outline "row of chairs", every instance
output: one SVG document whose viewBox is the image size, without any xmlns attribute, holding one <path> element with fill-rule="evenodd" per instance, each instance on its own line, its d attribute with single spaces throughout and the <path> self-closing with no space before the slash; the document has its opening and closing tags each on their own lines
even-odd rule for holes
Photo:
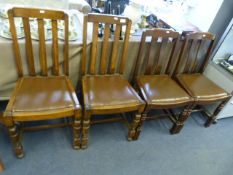
<svg viewBox="0 0 233 175">
<path fill-rule="evenodd" d="M 18 75 L 18 79 L 3 116 L 4 123 L 8 128 L 16 156 L 21 159 L 24 155 L 23 148 L 19 134 L 19 127 L 23 122 L 55 119 L 71 117 L 73 121 L 62 124 L 37 127 L 39 129 L 68 125 L 72 125 L 73 135 L 73 145 L 74 149 L 87 148 L 88 142 L 88 132 L 91 124 L 95 122 L 91 120 L 92 115 L 117 114 L 128 113 L 120 117 L 128 116 L 128 140 L 137 140 L 139 136 L 143 122 L 150 117 L 148 113 L 153 109 L 162 110 L 164 115 L 168 116 L 173 123 L 171 134 L 179 133 L 189 115 L 202 105 L 220 101 L 219 105 L 213 115 L 209 116 L 204 126 L 209 126 L 215 119 L 217 114 L 230 97 L 230 95 L 207 78 L 202 74 L 208 61 L 213 46 L 214 36 L 209 33 L 194 33 L 186 36 L 185 41 L 181 41 L 179 33 L 169 30 L 158 29 L 145 31 L 142 36 L 138 56 L 133 75 L 133 81 L 129 83 L 123 75 L 127 61 L 127 55 L 129 44 L 131 20 L 125 17 L 95 14 L 89 14 L 84 17 L 82 58 L 81 73 L 82 77 L 77 87 L 81 84 L 82 106 L 78 100 L 75 89 L 69 78 L 69 64 L 68 17 L 64 12 L 40 9 L 12 8 L 8 12 L 13 42 L 13 48 Z M 28 72 L 23 70 L 25 66 L 22 62 L 14 21 L 15 17 L 22 17 L 25 34 L 26 57 L 28 65 Z M 30 18 L 37 18 L 39 35 L 39 60 L 41 71 L 37 72 L 35 68 L 35 60 L 30 32 Z M 43 19 L 52 19 L 52 70 L 48 71 L 45 36 Z M 59 62 L 59 51 L 57 20 L 64 20 L 65 28 L 64 52 L 63 61 Z M 104 24 L 104 38 L 99 43 L 98 32 L 99 23 Z M 89 23 L 92 23 L 92 42 L 89 46 L 87 34 Z M 110 26 L 115 25 L 114 38 L 110 37 Z M 103 119 L 96 122 L 118 121 L 117 117 L 109 120 Z M 125 29 L 123 41 L 119 39 L 124 25 Z M 173 112 L 176 108 L 181 108 L 181 112 Z M 33 128 L 23 128 L 24 132 Z M 121 46 L 121 52 L 118 51 Z"/>
</svg>

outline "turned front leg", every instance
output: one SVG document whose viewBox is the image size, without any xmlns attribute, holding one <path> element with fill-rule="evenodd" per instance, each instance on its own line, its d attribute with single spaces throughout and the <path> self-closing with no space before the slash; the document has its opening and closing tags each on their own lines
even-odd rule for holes
<svg viewBox="0 0 233 175">
<path fill-rule="evenodd" d="M 75 111 L 74 121 L 73 126 L 73 148 L 76 149 L 80 149 L 81 147 L 81 112 L 77 111 Z"/>
<path fill-rule="evenodd" d="M 141 118 L 141 114 L 136 113 L 138 114 L 135 115 L 135 119 L 134 117 L 133 121 L 130 126 L 128 134 L 128 139 L 129 141 L 134 140 L 138 140 L 134 138 L 135 135 L 137 131 L 137 129 L 139 125 Z"/>
<path fill-rule="evenodd" d="M 17 158 L 23 158 L 24 156 L 23 147 L 20 141 L 20 138 L 18 130 L 16 126 L 17 125 L 13 125 L 13 126 L 8 127 L 9 134 L 14 148 L 15 153 Z"/>
<path fill-rule="evenodd" d="M 83 122 L 82 131 L 82 140 L 81 147 L 82 149 L 86 149 L 88 146 L 88 136 L 90 125 L 90 120 L 91 114 L 85 111 L 84 114 Z"/>
<path fill-rule="evenodd" d="M 208 127 L 216 120 L 219 113 L 224 107 L 226 103 L 227 103 L 229 99 L 228 99 L 224 101 L 219 104 L 215 110 L 212 116 L 208 117 L 208 118 L 205 124 L 203 125 L 206 127 Z"/>
<path fill-rule="evenodd" d="M 182 113 L 180 114 L 177 121 L 175 122 L 177 123 L 174 123 L 172 128 L 170 129 L 170 133 L 173 134 L 178 134 L 182 129 L 184 125 L 184 123 L 187 119 L 191 113 L 192 112 L 192 108 L 194 107 L 191 106 L 186 106 Z"/>
<path fill-rule="evenodd" d="M 136 129 L 135 135 L 133 136 L 133 140 L 137 140 L 141 132 L 141 129 L 143 124 L 147 117 L 149 110 L 150 112 L 150 107 L 148 106 L 145 107 L 144 105 L 143 107 L 139 109 L 138 113 L 142 114 L 141 115 L 141 116 L 140 120 Z"/>
<path fill-rule="evenodd" d="M 143 113 L 137 128 L 136 127 L 136 132 L 133 138 L 135 140 L 137 140 L 141 132 L 141 129 L 143 124 L 147 117 L 147 113 Z"/>
</svg>

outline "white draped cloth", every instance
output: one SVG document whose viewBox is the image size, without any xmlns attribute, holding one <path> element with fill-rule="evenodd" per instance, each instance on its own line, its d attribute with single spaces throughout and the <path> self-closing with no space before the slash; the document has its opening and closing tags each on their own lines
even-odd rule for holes
<svg viewBox="0 0 233 175">
<path fill-rule="evenodd" d="M 10 8 L 13 6 L 23 7 L 40 8 L 46 8 L 50 9 L 63 10 L 74 9 L 84 13 L 85 14 L 91 12 L 91 8 L 89 4 L 84 0 L 41 0 L 43 1 L 39 0 L 0 0 L 0 7 L 3 8 Z"/>
</svg>

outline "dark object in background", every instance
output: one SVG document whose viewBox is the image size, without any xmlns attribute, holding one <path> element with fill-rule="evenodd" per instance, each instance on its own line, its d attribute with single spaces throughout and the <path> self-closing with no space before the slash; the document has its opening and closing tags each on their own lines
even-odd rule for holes
<svg viewBox="0 0 233 175">
<path fill-rule="evenodd" d="M 182 40 L 183 39 L 187 36 L 186 35 L 193 33 L 193 31 L 182 31 L 181 36 Z"/>
<path fill-rule="evenodd" d="M 176 30 L 168 24 L 162 20 L 157 18 L 157 16 L 153 14 L 150 14 L 150 15 L 146 17 L 146 20 L 149 25 L 155 28 L 160 28 L 169 29 L 173 29 L 175 32 Z"/>
<path fill-rule="evenodd" d="M 119 16 L 118 12 L 119 14 L 119 11 L 121 15 L 124 11 L 125 7 L 125 5 L 129 4 L 129 0 L 107 0 L 105 3 L 105 8 L 104 13 L 111 14 L 112 14 L 113 9 Z M 109 9 L 109 5 L 108 7 L 109 2 L 111 2 L 111 9 Z"/>
<path fill-rule="evenodd" d="M 98 37 L 102 38 L 103 36 L 103 24 L 101 23 L 99 23 L 99 26 Z"/>
<path fill-rule="evenodd" d="M 156 17 L 154 14 L 152 14 L 146 17 L 146 19 L 147 23 L 154 27 L 155 27 L 158 21 L 157 15 Z"/>
<path fill-rule="evenodd" d="M 232 66 L 233 66 L 233 55 L 230 55 L 228 59 L 228 63 Z"/>
<path fill-rule="evenodd" d="M 4 111 L 5 111 L 5 109 L 8 103 L 8 100 L 3 100 L 5 101 L 0 101 L 0 113 Z"/>
<path fill-rule="evenodd" d="M 97 13 L 102 13 L 100 9 L 98 8 L 96 8 L 92 7 L 92 12 Z"/>
</svg>

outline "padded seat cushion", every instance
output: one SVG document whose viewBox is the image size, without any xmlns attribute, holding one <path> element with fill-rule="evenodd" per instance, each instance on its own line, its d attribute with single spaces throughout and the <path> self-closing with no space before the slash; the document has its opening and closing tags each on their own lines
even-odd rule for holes
<svg viewBox="0 0 233 175">
<path fill-rule="evenodd" d="M 139 76 L 137 79 L 137 83 L 143 94 L 144 98 L 148 104 L 153 105 L 163 106 L 164 105 L 175 105 L 179 103 L 181 104 L 183 103 L 190 102 L 191 100 L 190 96 L 184 91 L 182 87 L 181 87 L 172 79 L 167 75 L 142 75 L 144 76 Z"/>
<path fill-rule="evenodd" d="M 82 81 L 84 100 L 85 108 L 88 109 L 96 109 L 104 107 L 105 108 L 110 107 L 108 108 L 113 108 L 119 106 L 126 107 L 132 105 L 137 105 L 144 104 L 144 102 L 139 96 L 136 92 L 124 77 L 120 75 L 97 75 L 95 76 L 87 76 L 83 77 Z"/>
<path fill-rule="evenodd" d="M 228 93 L 213 82 L 203 75 L 198 73 L 194 74 L 183 74 L 177 75 L 177 79 L 180 83 L 187 91 L 190 95 L 199 101 L 219 100 L 224 99 L 229 97 L 229 95 Z"/>
<path fill-rule="evenodd" d="M 35 114 L 39 112 L 50 111 L 55 111 L 59 112 L 59 109 L 75 109 L 80 108 L 76 95 L 73 93 L 68 84 L 69 79 L 65 76 L 59 77 L 28 77 L 22 78 L 17 81 L 16 87 L 13 93 L 13 97 L 11 97 L 9 104 L 12 104 L 12 108 L 8 112 L 12 113 L 13 117 L 17 112 L 23 112 L 25 116 L 28 111 L 30 114 Z M 14 97 L 15 94 L 15 99 Z"/>
</svg>

